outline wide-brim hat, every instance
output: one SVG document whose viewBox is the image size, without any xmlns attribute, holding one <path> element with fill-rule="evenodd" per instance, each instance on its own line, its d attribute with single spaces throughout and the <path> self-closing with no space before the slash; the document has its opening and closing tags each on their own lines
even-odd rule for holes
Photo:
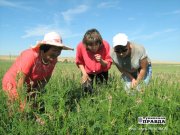
<svg viewBox="0 0 180 135">
<path fill-rule="evenodd" d="M 74 50 L 74 49 L 68 46 L 63 44 L 62 42 L 62 38 L 61 37 L 58 33 L 54 32 L 50 32 L 46 34 L 45 33 L 44 39 L 41 41 L 37 41 L 36 45 L 31 48 L 36 49 L 37 49 L 42 45 L 50 45 L 60 47 L 64 50 Z"/>
<path fill-rule="evenodd" d="M 116 34 L 113 38 L 113 47 L 115 47 L 119 45 L 124 46 L 126 46 L 128 42 L 128 36 L 126 34 L 122 33 L 120 33 Z"/>
</svg>

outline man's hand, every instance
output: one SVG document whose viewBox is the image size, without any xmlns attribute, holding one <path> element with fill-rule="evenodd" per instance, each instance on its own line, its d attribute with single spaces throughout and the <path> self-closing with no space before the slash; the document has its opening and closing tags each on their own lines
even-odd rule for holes
<svg viewBox="0 0 180 135">
<path fill-rule="evenodd" d="M 132 80 L 131 87 L 132 88 L 136 88 L 138 84 L 138 81 L 137 80 L 133 78 Z"/>
</svg>

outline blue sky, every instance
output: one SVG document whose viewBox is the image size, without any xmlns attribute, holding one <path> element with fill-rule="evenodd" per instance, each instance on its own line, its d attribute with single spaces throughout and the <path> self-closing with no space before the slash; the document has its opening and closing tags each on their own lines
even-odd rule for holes
<svg viewBox="0 0 180 135">
<path fill-rule="evenodd" d="M 180 62 L 180 0 L 28 0 L 30 1 L 22 0 L 0 0 L 0 55 L 17 55 L 24 50 L 35 44 L 37 40 L 42 40 L 44 34 L 51 31 L 55 31 L 61 34 L 64 43 L 76 49 L 77 44 L 81 41 L 85 32 L 89 29 L 94 28 L 98 29 L 104 39 L 112 46 L 112 39 L 114 35 L 120 32 L 126 33 L 128 35 L 129 39 L 144 46 L 147 51 L 149 56 L 152 60 Z M 64 51 L 60 56 L 67 57 L 74 57 L 76 52 L 68 51 Z"/>
</svg>

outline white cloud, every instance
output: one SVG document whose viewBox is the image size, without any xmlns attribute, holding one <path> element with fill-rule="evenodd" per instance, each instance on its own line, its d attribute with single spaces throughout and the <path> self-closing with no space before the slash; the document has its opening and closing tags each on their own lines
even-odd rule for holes
<svg viewBox="0 0 180 135">
<path fill-rule="evenodd" d="M 71 32 L 73 31 L 68 28 L 70 27 L 65 27 L 65 25 L 60 25 L 63 23 L 62 18 L 62 17 L 61 13 L 57 13 L 59 12 L 55 13 L 54 13 L 52 21 L 53 21 L 52 24 L 41 24 L 34 26 L 36 27 L 31 27 L 26 30 L 25 29 L 25 33 L 22 37 L 21 35 L 22 38 L 27 38 L 40 36 L 44 36 L 44 34 L 52 31 L 58 32 L 62 37 L 63 39 L 68 38 L 76 37 L 81 36 L 83 35 L 81 33 L 77 33 Z"/>
<path fill-rule="evenodd" d="M 169 28 L 161 31 L 157 31 L 149 34 L 136 36 L 131 39 L 131 40 L 140 39 L 146 40 L 150 39 L 157 38 L 157 36 L 161 36 L 160 35 L 169 33 L 177 31 L 175 30 L 177 29 Z"/>
<path fill-rule="evenodd" d="M 99 6 L 96 7 L 101 8 L 110 8 L 117 7 L 117 6 L 119 2 L 117 1 L 112 1 L 110 2 L 103 2 L 97 5 Z"/>
<path fill-rule="evenodd" d="M 131 21 L 135 20 L 135 18 L 133 17 L 129 17 L 128 20 Z"/>
<path fill-rule="evenodd" d="M 22 36 L 22 38 L 27 38 L 39 36 L 42 36 L 46 33 L 53 31 L 57 32 L 61 35 L 63 39 L 68 38 L 80 36 L 82 34 L 74 33 L 70 30 L 65 28 L 61 28 L 55 25 L 39 25 L 33 28 L 29 28 L 29 29 L 25 31 L 25 35 Z"/>
<path fill-rule="evenodd" d="M 52 27 L 48 25 L 39 25 L 33 28 L 30 28 L 24 32 L 27 33 L 21 37 L 23 38 L 27 38 L 37 36 L 41 36 L 48 32 L 49 31 L 53 30 L 52 29 Z"/>
<path fill-rule="evenodd" d="M 171 32 L 175 32 L 176 30 L 177 29 L 169 28 L 167 29 L 165 29 L 164 32 L 166 33 Z"/>
<path fill-rule="evenodd" d="M 173 14 L 180 14 L 180 10 L 176 10 L 171 13 Z"/>
<path fill-rule="evenodd" d="M 23 6 L 19 3 L 11 2 L 7 0 L 0 0 L 0 6 L 14 7 L 21 7 Z"/>
<path fill-rule="evenodd" d="M 72 9 L 68 9 L 68 10 L 61 13 L 63 15 L 64 19 L 67 23 L 69 23 L 73 20 L 74 16 L 85 12 L 88 10 L 88 6 L 84 5 L 80 5 L 77 7 Z"/>
<path fill-rule="evenodd" d="M 174 10 L 174 11 L 162 13 L 159 15 L 175 15 L 180 14 L 180 10 Z"/>
<path fill-rule="evenodd" d="M 20 2 L 16 2 L 12 1 L 14 2 L 7 0 L 0 0 L 0 6 L 5 7 L 17 8 L 27 10 L 31 10 L 29 11 L 35 10 L 39 10 L 32 7 L 26 6 L 24 3 Z"/>
</svg>

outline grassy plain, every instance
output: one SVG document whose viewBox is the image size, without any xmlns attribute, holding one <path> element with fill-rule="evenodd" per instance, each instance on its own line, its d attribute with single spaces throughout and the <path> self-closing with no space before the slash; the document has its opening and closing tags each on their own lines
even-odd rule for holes
<svg viewBox="0 0 180 135">
<path fill-rule="evenodd" d="M 105 134 L 109 135 L 112 134 L 122 135 L 129 134 L 135 135 L 140 134 L 156 134 L 179 135 L 180 133 L 179 127 L 180 123 L 179 119 L 180 115 L 180 94 L 179 96 L 180 88 L 180 64 L 153 64 L 153 75 L 152 80 L 148 86 L 149 87 L 144 87 L 144 93 L 135 93 L 132 95 L 128 95 L 123 88 L 123 84 L 120 79 L 120 74 L 114 66 L 110 69 L 110 75 L 108 84 L 105 86 L 95 86 L 95 91 L 93 95 L 84 94 L 81 89 L 80 82 L 81 75 L 78 69 L 74 63 L 63 63 L 59 62 L 56 67 L 52 77 L 46 88 L 47 92 L 39 97 L 39 100 L 45 100 L 45 113 L 40 114 L 35 110 L 29 109 L 28 106 L 22 114 L 17 110 L 17 106 L 15 104 L 12 117 L 9 116 L 6 104 L 6 97 L 2 91 L 2 87 L 0 85 L 0 134 L 25 134 L 29 135 L 40 134 L 48 135 L 71 134 L 88 134 L 86 135 Z M 142 117 L 151 116 L 166 117 L 166 124 L 162 125 L 144 125 L 138 124 L 138 117 Z M 0 60 L 0 77 L 1 79 L 12 63 L 12 61 L 8 61 Z M 32 114 L 36 113 L 45 120 L 45 124 L 43 126 L 36 122 L 32 115 Z"/>
</svg>

